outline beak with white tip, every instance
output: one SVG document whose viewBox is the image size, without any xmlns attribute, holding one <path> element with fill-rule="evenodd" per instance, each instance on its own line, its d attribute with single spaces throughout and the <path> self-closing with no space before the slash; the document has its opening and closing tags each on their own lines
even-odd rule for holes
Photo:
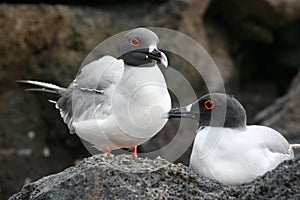
<svg viewBox="0 0 300 200">
<path fill-rule="evenodd" d="M 158 62 L 156 63 L 161 63 L 163 66 L 168 67 L 168 60 L 166 55 L 161 51 L 155 48 L 151 48 L 150 46 L 148 56 L 149 58 L 154 60 Z"/>
<path fill-rule="evenodd" d="M 172 108 L 170 111 L 163 113 L 161 117 L 164 118 L 190 118 L 195 119 L 201 114 L 199 113 L 194 112 L 190 109 L 192 108 L 192 104 L 189 105 L 184 107 L 182 107 Z"/>
</svg>

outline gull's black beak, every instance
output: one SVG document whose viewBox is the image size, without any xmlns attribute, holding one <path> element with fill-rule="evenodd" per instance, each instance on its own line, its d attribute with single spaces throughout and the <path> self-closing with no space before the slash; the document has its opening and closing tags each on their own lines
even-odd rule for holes
<svg viewBox="0 0 300 200">
<path fill-rule="evenodd" d="M 168 67 L 168 60 L 165 54 L 157 49 L 149 48 L 149 53 L 147 54 L 149 58 L 154 60 L 158 62 L 159 63 L 160 63 L 166 67 Z"/>
<path fill-rule="evenodd" d="M 164 113 L 162 116 L 162 118 L 169 118 L 167 119 L 174 118 L 187 118 L 198 119 L 200 114 L 196 112 L 193 112 L 191 108 L 192 108 L 192 104 L 189 105 L 185 107 L 172 108 L 169 112 Z"/>
<path fill-rule="evenodd" d="M 168 60 L 165 54 L 157 49 L 156 46 L 151 46 L 148 48 L 142 48 L 131 51 L 128 52 L 120 56 L 119 59 L 123 59 L 126 64 L 136 66 L 144 65 L 152 62 L 155 61 L 158 63 L 160 63 L 166 67 L 168 66 Z"/>
</svg>

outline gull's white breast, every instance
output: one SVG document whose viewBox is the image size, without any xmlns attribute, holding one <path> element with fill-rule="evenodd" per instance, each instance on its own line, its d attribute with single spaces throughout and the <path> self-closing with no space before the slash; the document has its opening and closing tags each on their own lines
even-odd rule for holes
<svg viewBox="0 0 300 200">
<path fill-rule="evenodd" d="M 125 70 L 124 74 L 121 80 L 113 90 L 109 96 L 110 100 L 106 102 L 105 111 L 110 110 L 110 114 L 104 117 L 101 110 L 95 112 L 95 118 L 93 119 L 73 123 L 76 129 L 76 133 L 82 138 L 93 144 L 97 148 L 100 150 L 109 149 L 115 149 L 125 147 L 131 147 L 139 145 L 147 141 L 162 129 L 168 120 L 160 118 L 163 113 L 171 108 L 171 101 L 164 78 L 158 67 L 153 68 L 132 68 Z"/>
</svg>

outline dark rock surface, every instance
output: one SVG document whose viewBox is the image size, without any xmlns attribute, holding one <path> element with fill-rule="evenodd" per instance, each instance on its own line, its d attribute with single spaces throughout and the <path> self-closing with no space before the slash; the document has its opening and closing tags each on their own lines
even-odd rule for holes
<svg viewBox="0 0 300 200">
<path fill-rule="evenodd" d="M 290 84 L 291 80 L 296 74 L 300 66 L 299 53 L 300 36 L 299 3 L 297 0 L 282 1 L 272 0 L 228 0 L 230 1 L 214 0 L 208 7 L 204 20 L 207 23 L 212 21 L 216 27 L 223 31 L 222 35 L 226 36 L 229 46 L 230 56 L 234 63 L 234 66 L 237 71 L 237 77 L 238 81 L 226 88 L 228 92 L 233 92 L 242 102 L 245 106 L 248 114 L 248 118 L 250 122 L 255 122 L 251 120 L 260 110 L 274 102 L 276 98 L 285 94 Z"/>
<path fill-rule="evenodd" d="M 272 171 L 257 179 L 252 183 L 239 186 L 225 186 L 216 182 L 200 176 L 182 164 L 173 164 L 161 158 L 157 158 L 153 160 L 139 158 L 135 159 L 130 156 L 121 155 L 117 156 L 109 155 L 98 155 L 85 159 L 75 167 L 71 167 L 59 173 L 45 177 L 22 188 L 20 192 L 12 196 L 9 200 L 42 199 L 54 199 L 58 200 L 63 199 L 299 199 L 300 197 L 300 158 L 282 163 L 279 167 Z"/>
</svg>

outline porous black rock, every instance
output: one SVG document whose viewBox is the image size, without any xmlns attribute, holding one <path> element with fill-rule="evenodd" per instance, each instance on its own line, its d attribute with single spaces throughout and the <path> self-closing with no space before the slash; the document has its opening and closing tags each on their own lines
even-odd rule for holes
<svg viewBox="0 0 300 200">
<path fill-rule="evenodd" d="M 239 186 L 225 186 L 209 179 L 200 176 L 187 167 L 181 164 L 174 164 L 160 158 L 153 159 L 136 158 L 126 155 L 112 156 L 114 155 L 97 155 L 85 159 L 78 165 L 67 169 L 59 173 L 45 177 L 22 188 L 20 192 L 12 196 L 9 200 L 24 199 L 129 199 L 268 199 L 300 199 L 300 158 L 282 163 L 279 167 L 250 183 Z"/>
<path fill-rule="evenodd" d="M 186 199 L 202 197 L 208 199 L 213 199 L 217 197 L 214 191 L 218 191 L 222 185 L 206 179 L 199 180 L 198 175 L 190 170 L 185 166 L 181 164 L 173 164 L 163 159 L 159 158 L 154 160 L 139 158 L 135 159 L 130 156 L 121 155 L 117 156 L 109 155 L 97 155 L 92 157 L 85 159 L 77 166 L 68 168 L 60 173 L 48 176 L 43 178 L 24 187 L 21 191 L 10 198 L 11 200 L 18 199 L 129 199 L 144 198 L 148 199 L 169 198 L 182 198 Z"/>
<path fill-rule="evenodd" d="M 236 199 L 296 199 L 300 199 L 300 186 L 299 188 L 300 180 L 300 157 L 292 160 L 286 161 L 281 164 L 275 169 L 267 173 L 261 177 L 259 177 L 251 183 L 240 186 L 231 186 L 227 187 L 224 191 L 225 195 L 238 197 Z"/>
</svg>

